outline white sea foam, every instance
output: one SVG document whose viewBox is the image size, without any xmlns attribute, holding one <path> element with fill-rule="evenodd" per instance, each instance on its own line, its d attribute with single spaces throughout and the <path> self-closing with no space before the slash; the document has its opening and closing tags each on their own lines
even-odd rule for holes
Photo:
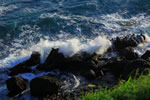
<svg viewBox="0 0 150 100">
<path fill-rule="evenodd" d="M 94 39 L 87 39 L 87 42 L 83 43 L 80 38 L 74 38 L 66 40 L 61 40 L 53 41 L 41 39 L 40 40 L 37 44 L 32 43 L 34 44 L 28 48 L 21 48 L 16 50 L 7 57 L 1 60 L 0 65 L 0 67 L 11 67 L 29 58 L 32 52 L 33 51 L 37 51 L 41 53 L 41 58 L 43 63 L 44 61 L 48 55 L 52 48 L 57 48 L 61 49 L 58 51 L 64 54 L 64 56 L 71 56 L 81 51 L 85 51 L 91 54 L 95 52 L 98 54 L 101 54 L 105 52 L 111 45 L 111 43 L 108 38 L 105 37 L 107 36 L 99 36 Z M 14 44 L 13 46 L 17 46 L 17 48 L 19 43 L 18 44 Z M 23 47 L 25 45 L 19 45 Z M 17 41 L 20 42 L 22 41 Z"/>
<path fill-rule="evenodd" d="M 16 5 L 10 5 L 8 6 L 0 6 L 0 15 L 1 15 L 7 12 L 7 11 L 11 11 L 18 8 Z"/>
<path fill-rule="evenodd" d="M 144 33 L 148 33 L 150 32 L 149 28 L 150 30 L 150 16 L 146 16 L 146 14 L 142 13 L 143 14 L 139 14 L 128 19 L 124 18 L 118 13 L 112 13 L 114 14 L 109 14 L 101 16 L 100 15 L 101 20 L 100 18 L 101 23 L 105 24 L 104 25 L 103 28 L 109 32 L 118 32 L 115 34 L 122 33 L 127 33 L 125 34 L 136 33 L 142 32 Z M 122 25 L 119 23 L 129 23 L 132 25 Z"/>
<path fill-rule="evenodd" d="M 103 54 L 111 45 L 111 43 L 107 37 L 107 36 L 98 35 L 95 39 L 88 39 L 76 37 L 64 40 L 55 40 L 55 41 L 48 39 L 51 37 L 45 36 L 47 38 L 41 38 L 41 35 L 36 32 L 40 29 L 37 25 L 33 26 L 24 25 L 23 27 L 22 25 L 21 31 L 22 31 L 19 36 L 19 39 L 14 40 L 14 42 L 12 42 L 13 47 L 8 50 L 12 52 L 8 55 L 8 56 L 0 61 L 0 67 L 11 67 L 23 61 L 24 60 L 28 59 L 32 52 L 32 51 L 36 51 L 40 52 L 42 56 L 41 57 L 42 62 L 46 61 L 45 60 L 52 48 L 60 48 L 59 52 L 63 53 L 66 56 L 71 56 L 81 51 L 85 51 L 91 54 L 95 52 L 98 54 Z M 72 20 L 74 20 L 78 18 L 82 20 L 87 20 L 96 23 L 100 23 L 104 24 L 103 28 L 109 31 L 121 31 L 109 37 L 115 37 L 119 35 L 119 33 L 123 33 L 127 34 L 136 32 L 137 29 L 144 30 L 143 32 L 149 33 L 150 31 L 150 23 L 149 21 L 150 17 L 146 16 L 143 14 L 138 15 L 133 17 L 129 19 L 126 19 L 122 17 L 117 13 L 113 13 L 115 14 L 109 14 L 101 16 L 98 16 L 101 18 L 95 18 L 80 16 L 75 16 L 77 17 L 72 16 L 73 17 L 65 16 L 61 16 L 61 18 Z M 134 21 L 137 22 L 130 27 L 122 26 L 117 23 L 121 21 Z M 148 49 L 150 46 L 149 47 L 150 40 L 149 36 L 146 36 L 147 42 L 145 49 L 146 48 Z M 44 17 L 49 17 L 58 16 L 55 14 L 50 16 L 49 13 L 48 15 L 44 15 Z M 38 38 L 41 40 L 37 43 L 34 43 L 33 40 Z M 64 37 L 64 34 L 67 35 L 64 33 L 58 36 L 60 38 Z M 128 30 L 126 31 L 121 32 L 122 28 L 124 29 L 125 28 Z M 99 33 L 99 30 L 95 30 L 98 34 L 102 34 L 103 33 Z M 144 48 L 143 46 L 139 46 L 140 48 Z"/>
</svg>

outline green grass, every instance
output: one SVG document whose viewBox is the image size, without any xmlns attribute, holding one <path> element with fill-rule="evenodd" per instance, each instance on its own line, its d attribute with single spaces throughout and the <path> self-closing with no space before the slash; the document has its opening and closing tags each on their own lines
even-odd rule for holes
<svg viewBox="0 0 150 100">
<path fill-rule="evenodd" d="M 141 75 L 138 79 L 134 79 L 128 78 L 130 79 L 126 82 L 121 81 L 119 84 L 119 85 L 112 87 L 114 88 L 108 89 L 100 88 L 101 91 L 97 91 L 92 93 L 88 93 L 79 97 L 78 99 L 81 100 L 150 100 L 150 72 L 147 76 Z"/>
</svg>

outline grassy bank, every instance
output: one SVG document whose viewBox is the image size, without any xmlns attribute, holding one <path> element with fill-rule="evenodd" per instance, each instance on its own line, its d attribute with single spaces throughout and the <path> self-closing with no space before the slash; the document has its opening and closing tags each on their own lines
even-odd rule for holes
<svg viewBox="0 0 150 100">
<path fill-rule="evenodd" d="M 98 91 L 91 93 L 86 94 L 80 97 L 79 96 L 79 100 L 150 100 L 150 72 L 147 76 L 142 75 L 137 79 L 133 79 L 132 81 L 131 77 L 127 82 L 120 82 L 119 85 L 116 86 L 111 89 L 107 89 L 101 88 L 101 91 Z"/>
</svg>

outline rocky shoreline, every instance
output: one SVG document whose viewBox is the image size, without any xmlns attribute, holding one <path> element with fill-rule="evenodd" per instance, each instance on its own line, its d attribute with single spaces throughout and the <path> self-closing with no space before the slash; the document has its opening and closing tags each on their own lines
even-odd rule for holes
<svg viewBox="0 0 150 100">
<path fill-rule="evenodd" d="M 50 72 L 57 69 L 62 73 L 73 73 L 74 75 L 78 75 L 84 77 L 88 80 L 90 81 L 99 80 L 99 81 L 104 80 L 108 80 L 108 82 L 113 85 L 117 84 L 119 80 L 124 79 L 122 80 L 127 80 L 130 76 L 134 77 L 134 78 L 139 76 L 141 74 L 146 74 L 149 72 L 150 66 L 150 51 L 148 50 L 141 56 L 136 53 L 134 49 L 136 47 L 140 44 L 145 43 L 146 41 L 146 36 L 142 34 L 134 35 L 136 34 L 130 34 L 132 35 L 127 35 L 122 37 L 118 37 L 111 39 L 112 45 L 105 53 L 100 55 L 96 54 L 97 53 L 90 54 L 86 52 L 81 52 L 70 57 L 66 57 L 61 53 L 59 52 L 59 48 L 52 48 L 44 63 L 41 63 L 40 57 L 41 53 L 34 51 L 29 59 L 9 69 L 8 74 L 12 78 L 9 78 L 6 82 L 9 92 L 8 96 L 13 97 L 19 94 L 23 94 L 24 90 L 28 92 L 33 96 L 37 97 L 41 99 L 47 98 L 51 100 L 76 100 L 78 96 L 82 95 L 82 93 L 90 92 L 91 90 L 90 85 L 89 88 L 83 88 L 79 91 L 75 92 L 65 93 L 62 88 L 64 83 L 62 81 L 60 77 L 62 75 L 56 76 L 58 75 L 49 74 L 37 77 L 36 77 L 29 82 L 28 80 L 18 75 L 25 73 L 29 73 L 46 72 Z M 111 52 L 116 52 L 117 56 L 108 58 L 103 55 L 109 53 L 113 53 Z M 92 89 L 96 90 L 99 89 L 97 83 Z M 34 70 L 33 66 L 37 66 Z M 110 82 L 115 81 L 112 83 Z M 108 87 L 107 84 L 106 87 Z"/>
</svg>

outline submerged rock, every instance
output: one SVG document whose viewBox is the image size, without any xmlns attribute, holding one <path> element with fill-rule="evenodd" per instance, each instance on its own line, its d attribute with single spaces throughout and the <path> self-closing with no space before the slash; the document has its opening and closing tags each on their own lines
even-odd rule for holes
<svg viewBox="0 0 150 100">
<path fill-rule="evenodd" d="M 55 94 L 57 94 L 60 89 L 61 85 L 61 82 L 57 77 L 53 76 L 48 76 L 44 75 L 46 76 L 42 76 L 34 78 L 30 83 L 30 87 L 31 93 L 33 96 L 45 96 Z"/>
<path fill-rule="evenodd" d="M 38 64 L 40 64 L 40 53 L 35 51 L 31 53 L 33 54 L 31 55 L 30 59 L 27 60 L 21 63 L 19 63 L 19 64 L 14 66 L 13 68 L 9 69 L 11 71 L 7 74 L 11 76 L 16 75 L 20 73 L 23 73 L 32 72 L 32 69 L 30 67 L 34 66 Z"/>
<path fill-rule="evenodd" d="M 8 89 L 10 93 L 9 92 L 9 96 L 14 96 L 18 94 L 27 89 L 28 85 L 28 80 L 23 78 L 19 76 L 20 77 L 13 77 L 7 80 L 6 79 L 6 84 Z"/>
</svg>

